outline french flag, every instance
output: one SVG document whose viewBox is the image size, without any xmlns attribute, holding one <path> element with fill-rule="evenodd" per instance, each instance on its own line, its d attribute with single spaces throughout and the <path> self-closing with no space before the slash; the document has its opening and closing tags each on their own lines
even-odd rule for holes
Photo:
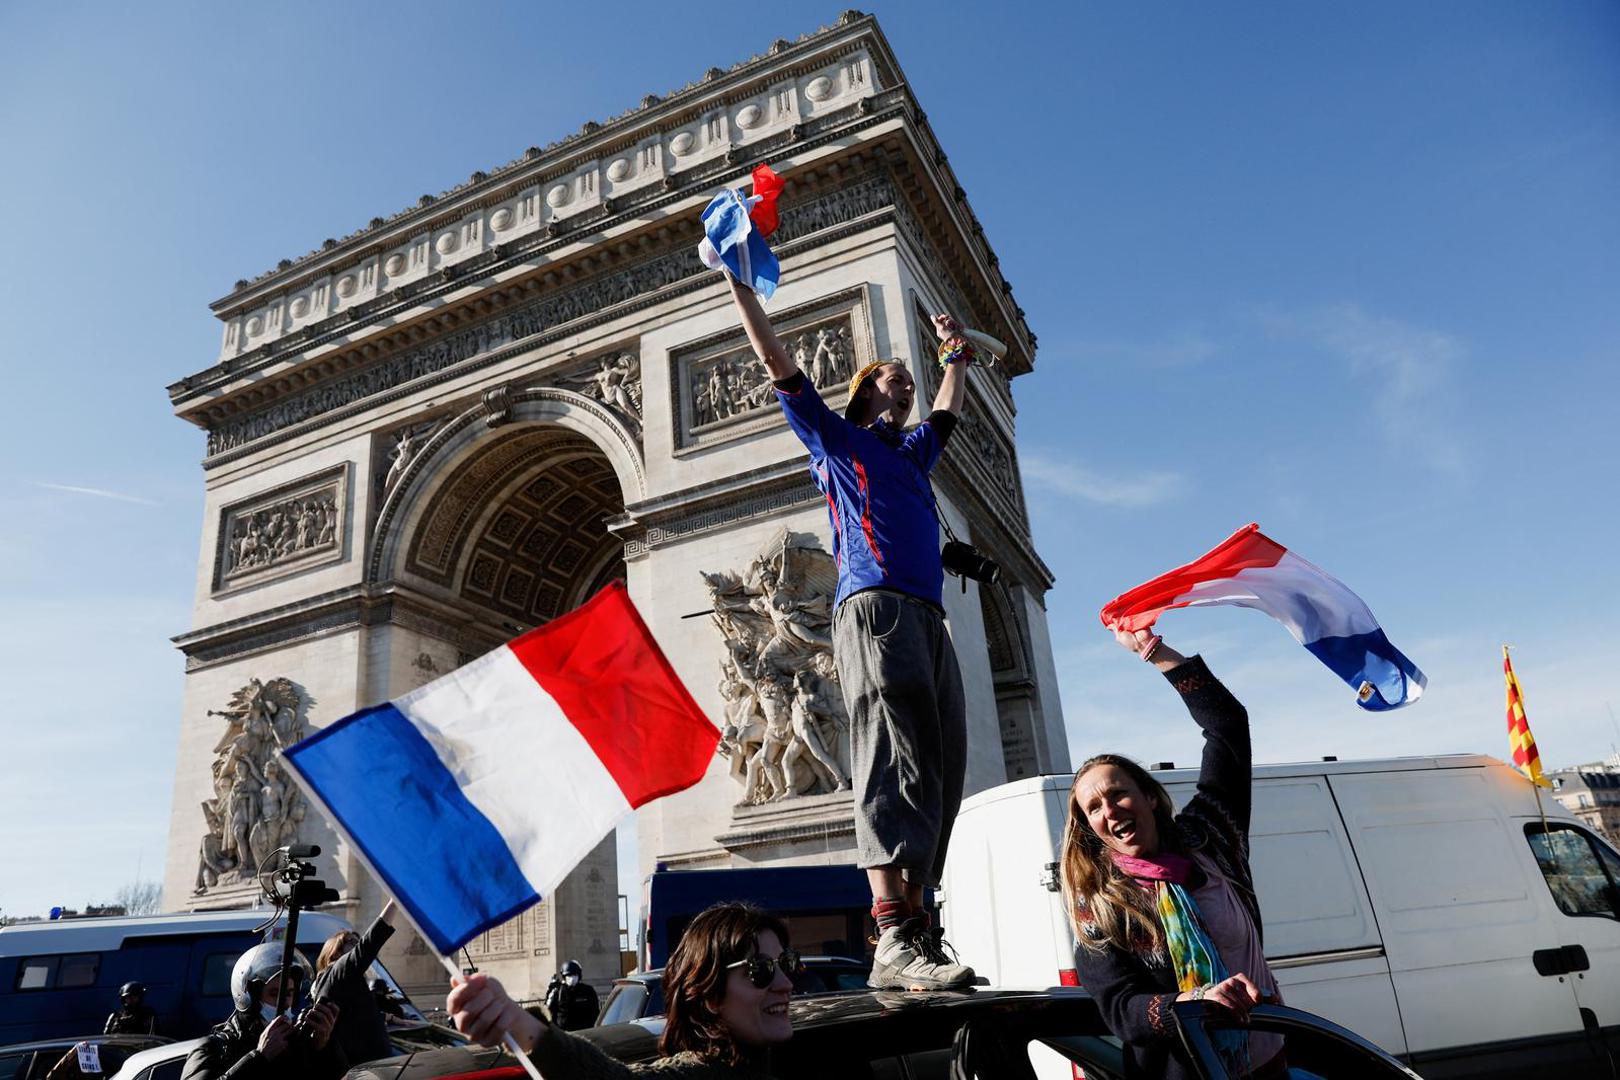
<svg viewBox="0 0 1620 1080">
<path fill-rule="evenodd" d="M 400 698 L 347 716 L 283 752 L 290 771 L 443 956 L 539 901 L 633 809 L 701 780 L 715 752 L 720 732 L 703 715 L 653 639 L 621 583 L 614 583 L 579 608 Z"/>
<path fill-rule="evenodd" d="M 779 261 L 766 242 L 779 225 L 778 199 L 785 184 L 767 165 L 761 164 L 752 171 L 753 196 L 745 197 L 738 191 L 727 188 L 716 194 L 701 215 L 706 234 L 699 244 L 700 259 L 712 269 L 726 268 L 737 281 L 748 286 L 764 299 L 769 299 L 777 286 L 780 274 Z"/>
<path fill-rule="evenodd" d="M 1253 522 L 1198 559 L 1138 586 L 1102 607 L 1101 620 L 1111 629 L 1140 630 L 1150 628 L 1163 612 L 1174 608 L 1230 604 L 1257 609 L 1279 621 L 1316 657 L 1357 692 L 1357 703 L 1368 710 L 1388 710 L 1417 701 L 1426 686 L 1426 676 L 1389 641 L 1366 604 L 1338 579 L 1262 534 Z"/>
</svg>

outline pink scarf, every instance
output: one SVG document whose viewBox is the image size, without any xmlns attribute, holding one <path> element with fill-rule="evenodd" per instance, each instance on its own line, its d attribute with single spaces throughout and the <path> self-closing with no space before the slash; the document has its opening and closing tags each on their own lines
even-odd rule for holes
<svg viewBox="0 0 1620 1080">
<path fill-rule="evenodd" d="M 1130 856 L 1111 850 L 1110 854 L 1115 865 L 1127 875 L 1140 881 L 1164 881 L 1184 886 L 1191 880 L 1193 868 L 1191 860 L 1175 853 L 1166 851 L 1142 858 Z"/>
</svg>

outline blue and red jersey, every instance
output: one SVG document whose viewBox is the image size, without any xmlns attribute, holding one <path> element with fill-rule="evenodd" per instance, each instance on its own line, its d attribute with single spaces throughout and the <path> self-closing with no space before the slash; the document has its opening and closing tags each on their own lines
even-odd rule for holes
<svg viewBox="0 0 1620 1080">
<path fill-rule="evenodd" d="M 788 424 L 809 451 L 811 473 L 827 500 L 838 572 L 835 607 L 851 594 L 870 588 L 889 588 L 941 605 L 943 577 L 934 496 L 927 479 L 956 420 L 954 414 L 940 410 L 906 433 L 881 420 L 870 428 L 861 427 L 835 414 L 801 372 L 775 385 Z"/>
</svg>

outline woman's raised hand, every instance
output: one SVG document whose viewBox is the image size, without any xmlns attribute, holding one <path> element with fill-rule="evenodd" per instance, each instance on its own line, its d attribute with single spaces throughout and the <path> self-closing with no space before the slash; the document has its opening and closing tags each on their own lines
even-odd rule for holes
<svg viewBox="0 0 1620 1080">
<path fill-rule="evenodd" d="M 498 980 L 480 972 L 468 976 L 456 976 L 452 979 L 453 987 L 445 1005 L 456 1028 L 481 1045 L 493 1047 L 502 1045 L 503 1035 L 510 1032 L 525 1053 L 532 1050 L 542 1031 L 542 1022 L 513 1002 Z"/>
<path fill-rule="evenodd" d="M 1139 655 L 1156 636 L 1151 629 L 1135 630 L 1128 630 L 1122 627 L 1116 627 L 1113 631 L 1117 641 L 1128 650 Z"/>
<path fill-rule="evenodd" d="M 1116 626 L 1113 631 L 1117 641 L 1124 647 L 1144 660 L 1151 663 L 1160 671 L 1168 671 L 1184 662 L 1186 657 L 1163 643 L 1162 639 L 1151 629 L 1130 630 Z"/>
<path fill-rule="evenodd" d="M 1200 996 L 1202 1000 L 1214 1002 L 1231 1012 L 1239 1023 L 1246 1023 L 1251 1009 L 1262 1002 L 1263 996 L 1257 987 L 1248 976 L 1242 973 L 1237 973 L 1220 982 L 1210 985 Z M 1187 991 L 1178 995 L 1176 1001 L 1197 1000 L 1196 991 Z"/>
</svg>

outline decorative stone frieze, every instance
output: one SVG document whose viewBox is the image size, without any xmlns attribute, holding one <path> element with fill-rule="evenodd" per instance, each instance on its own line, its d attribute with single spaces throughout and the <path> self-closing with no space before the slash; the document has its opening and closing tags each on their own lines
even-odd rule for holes
<svg viewBox="0 0 1620 1080">
<path fill-rule="evenodd" d="M 228 506 L 221 511 L 213 584 L 215 594 L 237 590 L 339 560 L 344 557 L 348 501 L 347 493 L 349 465 L 343 464 Z"/>
<path fill-rule="evenodd" d="M 602 275 L 418 347 L 402 350 L 369 367 L 345 374 L 306 390 L 283 395 L 267 407 L 231 418 L 208 431 L 208 454 L 212 458 L 293 426 L 436 374 L 466 370 L 496 361 L 544 341 L 562 326 L 667 286 L 714 273 L 702 264 L 689 244 L 618 271 Z M 785 209 L 774 243 L 780 249 L 802 237 L 872 214 L 892 209 L 897 197 L 893 183 L 885 176 L 877 176 Z"/>
<path fill-rule="evenodd" d="M 721 333 L 677 349 L 671 353 L 673 411 L 678 420 L 675 433 L 675 453 L 728 441 L 783 422 L 768 375 L 754 353 L 741 329 Z M 867 286 L 862 286 L 772 317 L 779 337 L 799 366 L 834 406 L 845 398 L 848 381 L 857 369 L 875 357 Z"/>
</svg>

